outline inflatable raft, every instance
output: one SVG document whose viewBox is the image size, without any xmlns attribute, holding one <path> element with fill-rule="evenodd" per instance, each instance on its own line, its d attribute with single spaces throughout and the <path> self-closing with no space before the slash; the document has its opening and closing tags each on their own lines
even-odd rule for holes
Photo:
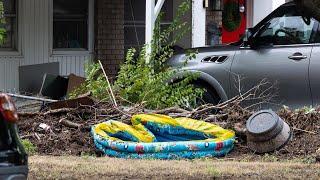
<svg viewBox="0 0 320 180">
<path fill-rule="evenodd" d="M 168 116 L 152 114 L 152 115 L 143 114 L 133 116 L 131 120 L 132 125 L 128 125 L 120 122 L 111 120 L 91 127 L 96 147 L 110 157 L 147 159 L 176 159 L 187 158 L 189 159 L 207 157 L 218 157 L 223 156 L 230 152 L 234 146 L 235 134 L 233 131 L 226 130 L 216 125 L 187 118 L 177 118 L 175 119 Z"/>
</svg>

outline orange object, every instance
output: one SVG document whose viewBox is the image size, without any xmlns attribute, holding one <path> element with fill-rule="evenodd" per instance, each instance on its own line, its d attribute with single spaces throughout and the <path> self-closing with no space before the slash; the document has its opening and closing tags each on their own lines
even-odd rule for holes
<svg viewBox="0 0 320 180">
<path fill-rule="evenodd" d="M 0 93 L 0 112 L 2 116 L 4 119 L 5 120 L 11 123 L 13 123 L 17 122 L 18 118 L 17 110 L 11 98 L 7 95 L 3 93 Z"/>
</svg>

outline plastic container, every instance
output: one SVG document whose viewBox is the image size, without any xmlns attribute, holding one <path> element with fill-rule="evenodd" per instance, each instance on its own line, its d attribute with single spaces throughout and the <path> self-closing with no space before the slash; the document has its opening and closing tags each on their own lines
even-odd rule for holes
<svg viewBox="0 0 320 180">
<path fill-rule="evenodd" d="M 251 116 L 247 122 L 246 126 L 247 130 L 247 143 L 249 148 L 253 151 L 257 153 L 265 153 L 270 152 L 281 149 L 283 147 L 290 141 L 291 137 L 291 131 L 289 125 L 280 118 L 276 113 L 271 110 L 264 110 L 256 113 Z"/>
</svg>

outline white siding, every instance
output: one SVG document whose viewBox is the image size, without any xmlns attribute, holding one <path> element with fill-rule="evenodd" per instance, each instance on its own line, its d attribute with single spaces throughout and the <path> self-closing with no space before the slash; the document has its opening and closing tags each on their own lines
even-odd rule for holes
<svg viewBox="0 0 320 180">
<path fill-rule="evenodd" d="M 278 7 L 287 2 L 285 1 L 287 0 L 273 0 L 273 10 L 277 9 Z"/>
<path fill-rule="evenodd" d="M 61 75 L 67 75 L 71 73 L 74 73 L 78 75 L 84 76 L 84 71 L 83 67 L 85 60 L 90 59 L 91 55 L 89 53 L 74 53 L 71 55 L 61 55 L 57 56 L 52 54 L 52 50 L 50 49 L 52 41 L 52 19 L 52 9 L 52 0 L 17 0 L 19 4 L 18 16 L 19 40 L 20 45 L 19 52 L 20 52 L 18 56 L 0 56 L 0 90 L 18 89 L 19 83 L 18 67 L 20 66 L 38 64 L 53 62 L 60 62 L 60 71 Z"/>
<path fill-rule="evenodd" d="M 50 62 L 59 62 L 60 64 L 60 74 L 63 75 L 67 75 L 71 73 L 73 73 L 81 76 L 85 76 L 84 69 L 84 65 L 86 61 L 90 59 L 90 56 L 56 56 L 52 58 L 50 58 Z"/>
<path fill-rule="evenodd" d="M 18 58 L 7 57 L 5 58 L 0 58 L 0 80 L 1 78 L 0 85 L 0 91 L 12 91 L 17 90 L 18 86 L 18 77 L 19 79 L 18 71 L 20 59 Z"/>
<path fill-rule="evenodd" d="M 268 15 L 272 12 L 273 9 L 273 5 L 272 1 L 266 0 L 268 1 L 260 0 L 254 0 L 253 13 L 254 17 L 253 18 L 253 25 L 255 26 L 257 24 Z"/>
</svg>

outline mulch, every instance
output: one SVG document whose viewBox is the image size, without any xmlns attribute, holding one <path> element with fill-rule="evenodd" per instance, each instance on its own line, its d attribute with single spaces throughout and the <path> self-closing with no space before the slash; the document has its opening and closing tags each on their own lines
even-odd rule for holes
<svg viewBox="0 0 320 180">
<path fill-rule="evenodd" d="M 103 122 L 112 119 L 122 121 L 126 123 L 130 123 L 130 115 L 138 113 L 147 113 L 151 112 L 165 114 L 173 116 L 185 116 L 217 124 L 225 128 L 236 130 L 237 136 L 237 143 L 232 153 L 227 157 L 238 158 L 248 155 L 259 156 L 261 155 L 254 155 L 246 146 L 245 128 L 244 130 L 246 120 L 251 116 L 253 112 L 240 107 L 240 105 L 231 103 L 227 106 L 220 109 L 217 115 L 210 106 L 204 106 L 195 110 L 185 110 L 178 108 L 170 108 L 165 110 L 153 111 L 148 111 L 139 106 L 135 106 L 131 108 L 114 108 L 111 104 L 105 103 L 92 106 L 82 106 L 75 109 L 61 109 L 37 113 L 20 113 L 20 120 L 18 124 L 20 132 L 20 136 L 24 139 L 30 140 L 33 144 L 37 146 L 38 153 L 42 155 L 53 155 L 57 156 L 64 155 L 74 155 L 78 156 L 85 155 L 102 155 L 96 149 L 93 143 L 93 139 L 90 133 L 90 127 L 95 124 Z M 271 154 L 281 159 L 306 158 L 313 156 L 320 147 L 320 109 L 308 110 L 303 109 L 296 111 L 291 110 L 286 107 L 278 111 L 279 116 L 290 125 L 293 132 L 292 140 L 282 149 Z M 46 128 L 42 128 L 44 123 Z"/>
</svg>

